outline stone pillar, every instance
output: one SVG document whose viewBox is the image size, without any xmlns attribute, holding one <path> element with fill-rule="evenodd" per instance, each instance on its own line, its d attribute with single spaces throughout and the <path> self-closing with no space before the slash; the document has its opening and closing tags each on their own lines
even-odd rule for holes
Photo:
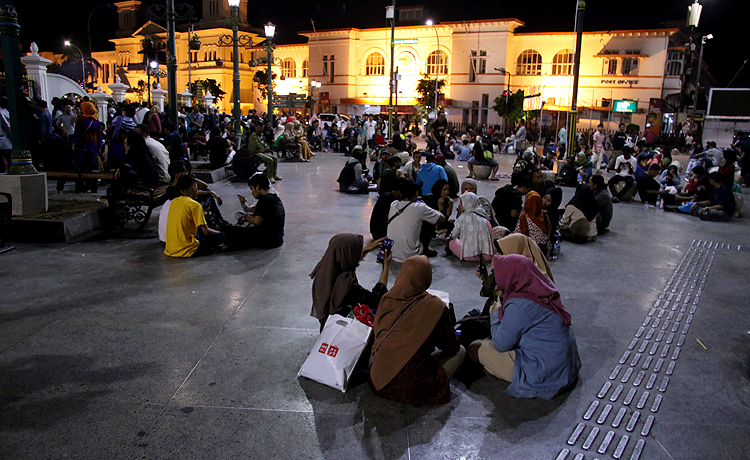
<svg viewBox="0 0 750 460">
<path fill-rule="evenodd" d="M 11 194 L 12 198 L 12 214 L 15 216 L 22 216 L 48 211 L 48 191 L 47 186 L 46 173 L 36 173 L 34 174 L 0 174 L 0 190 Z"/>
<path fill-rule="evenodd" d="M 166 98 L 167 91 L 162 89 L 159 83 L 156 88 L 151 90 L 151 94 L 153 103 L 159 106 L 159 110 L 163 112 L 164 110 L 165 96 Z"/>
<path fill-rule="evenodd" d="M 186 86 L 185 92 L 179 94 L 179 96 L 181 100 L 183 105 L 187 107 L 191 107 L 193 94 L 189 92 L 189 90 Z"/>
<path fill-rule="evenodd" d="M 36 43 L 32 41 L 31 46 L 31 54 L 20 58 L 21 62 L 25 65 L 28 77 L 36 83 L 40 92 L 36 97 L 47 102 L 51 105 L 51 98 L 49 98 L 47 79 L 47 67 L 52 61 L 43 57 L 38 54 L 38 47 Z"/>
<path fill-rule="evenodd" d="M 207 91 L 203 97 L 204 101 L 204 105 L 205 104 L 207 108 L 209 108 L 213 107 L 213 103 L 216 98 L 211 93 Z"/>
<path fill-rule="evenodd" d="M 107 101 L 112 98 L 112 96 L 103 92 L 101 86 L 98 86 L 97 90 L 98 91 L 90 95 L 90 98 L 94 100 L 96 104 L 98 111 L 98 120 L 106 125 L 108 116 L 108 106 Z"/>
<path fill-rule="evenodd" d="M 116 81 L 114 84 L 108 85 L 112 92 L 112 95 L 116 103 L 123 102 L 125 99 L 126 91 L 130 88 L 129 85 L 123 84 L 119 76 L 116 76 Z"/>
</svg>

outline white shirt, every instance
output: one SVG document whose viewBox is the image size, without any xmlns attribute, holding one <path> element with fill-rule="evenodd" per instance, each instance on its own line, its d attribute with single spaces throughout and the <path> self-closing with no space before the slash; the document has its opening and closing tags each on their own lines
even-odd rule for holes
<svg viewBox="0 0 750 460">
<path fill-rule="evenodd" d="M 365 134 L 368 141 L 372 139 L 376 132 L 377 124 L 377 122 L 368 120 L 364 122 Z"/>
<path fill-rule="evenodd" d="M 150 110 L 145 107 L 140 107 L 136 112 L 133 118 L 136 124 L 142 124 L 146 113 Z"/>
<path fill-rule="evenodd" d="M 415 168 L 414 164 L 414 160 L 409 160 L 403 168 L 402 170 L 405 175 L 410 179 L 416 181 L 416 175 L 421 168 L 421 162 L 419 163 L 419 167 Z"/>
<path fill-rule="evenodd" d="M 408 205 L 407 209 L 398 216 L 393 219 L 388 226 L 388 237 L 395 242 L 392 249 L 393 260 L 401 262 L 414 255 L 422 254 L 423 250 L 422 244 L 419 240 L 422 222 L 426 221 L 433 225 L 437 223 L 441 215 L 439 212 L 420 202 L 400 201 L 394 201 L 391 205 L 389 215 L 389 219 L 402 209 Z"/>
<path fill-rule="evenodd" d="M 159 177 L 162 182 L 170 182 L 170 176 L 168 172 L 168 168 L 170 161 L 168 150 L 158 141 L 148 136 L 145 140 L 147 147 L 153 158 L 157 167 L 159 173 Z"/>
<path fill-rule="evenodd" d="M 162 206 L 159 214 L 158 225 L 158 236 L 160 241 L 166 243 L 166 239 L 168 216 L 169 210 L 172 200 L 167 200 Z"/>
<path fill-rule="evenodd" d="M 630 159 L 625 159 L 624 155 L 619 155 L 616 160 L 615 168 L 617 175 L 625 177 L 631 176 L 632 177 L 634 176 L 634 172 L 636 169 L 637 164 L 637 160 L 631 155 Z M 630 171 L 627 166 L 628 162 L 631 166 Z"/>
</svg>

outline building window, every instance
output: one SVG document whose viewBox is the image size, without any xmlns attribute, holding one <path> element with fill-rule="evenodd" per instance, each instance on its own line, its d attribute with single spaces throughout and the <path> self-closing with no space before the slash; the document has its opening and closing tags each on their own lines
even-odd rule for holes
<svg viewBox="0 0 750 460">
<path fill-rule="evenodd" d="M 366 63 L 366 76 L 381 76 L 385 75 L 385 58 L 380 52 L 374 52 L 367 56 Z"/>
<path fill-rule="evenodd" d="M 517 75 L 541 75 L 542 71 L 542 58 L 539 52 L 530 49 L 528 50 L 524 50 L 519 56 L 517 60 L 517 67 L 516 71 Z"/>
<path fill-rule="evenodd" d="M 328 56 L 324 55 L 323 58 L 323 75 L 326 76 L 328 75 Z"/>
<path fill-rule="evenodd" d="M 605 58 L 603 62 L 603 75 L 607 75 L 609 76 L 613 75 L 617 75 L 617 58 Z"/>
<path fill-rule="evenodd" d="M 481 107 L 487 108 L 488 106 L 489 108 L 489 94 L 482 94 L 481 103 Z"/>
<path fill-rule="evenodd" d="M 447 55 L 440 50 L 431 52 L 426 59 L 426 73 L 429 75 L 441 74 L 448 75 Z"/>
<path fill-rule="evenodd" d="M 469 79 L 470 82 L 475 82 L 477 74 L 486 74 L 486 62 L 487 50 L 471 50 L 470 66 Z"/>
<path fill-rule="evenodd" d="M 552 71 L 552 75 L 560 76 L 561 75 L 571 75 L 572 73 L 573 51 L 570 49 L 565 49 L 560 51 L 554 56 L 553 60 Z"/>
<path fill-rule="evenodd" d="M 398 21 L 408 21 L 421 20 L 423 16 L 423 10 L 420 6 L 420 8 L 403 8 L 399 9 L 398 14 L 399 14 Z"/>
<path fill-rule="evenodd" d="M 638 69 L 639 59 L 636 57 L 626 57 L 622 59 L 622 65 L 621 67 L 622 75 L 638 75 Z"/>
<path fill-rule="evenodd" d="M 334 84 L 335 76 L 335 57 L 334 55 L 330 55 L 329 59 L 330 67 L 330 78 L 329 82 Z"/>
<path fill-rule="evenodd" d="M 304 59 L 306 60 L 303 60 L 301 71 L 301 77 L 303 78 L 308 77 L 309 73 L 309 63 L 308 59 Z"/>
<path fill-rule="evenodd" d="M 667 60 L 665 68 L 665 76 L 681 76 L 683 67 L 683 52 L 679 50 L 668 50 Z"/>
<path fill-rule="evenodd" d="M 286 78 L 296 78 L 296 63 L 293 58 L 285 58 L 282 63 L 282 76 Z"/>
</svg>

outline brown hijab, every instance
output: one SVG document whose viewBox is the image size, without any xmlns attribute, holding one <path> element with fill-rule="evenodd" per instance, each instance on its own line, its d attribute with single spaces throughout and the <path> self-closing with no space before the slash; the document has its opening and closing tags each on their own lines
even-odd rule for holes
<svg viewBox="0 0 750 460">
<path fill-rule="evenodd" d="M 312 292 L 313 300 L 312 310 L 310 315 L 320 320 L 324 320 L 331 314 L 336 314 L 341 310 L 343 302 L 352 285 L 357 281 L 355 270 L 361 259 L 363 246 L 363 237 L 357 234 L 341 233 L 332 237 L 325 253 L 310 275 L 313 280 Z"/>
<path fill-rule="evenodd" d="M 377 311 L 373 326 L 374 338 L 370 371 L 370 377 L 375 390 L 380 390 L 395 378 L 429 337 L 446 309 L 446 305 L 437 297 L 426 292 L 432 282 L 432 268 L 426 256 L 412 256 L 405 261 L 393 287 L 383 296 Z"/>
</svg>

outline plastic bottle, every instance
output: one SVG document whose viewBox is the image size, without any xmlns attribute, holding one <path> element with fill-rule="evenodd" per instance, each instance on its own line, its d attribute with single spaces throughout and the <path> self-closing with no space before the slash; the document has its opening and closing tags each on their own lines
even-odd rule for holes
<svg viewBox="0 0 750 460">
<path fill-rule="evenodd" d="M 664 199 L 660 197 L 657 202 L 657 205 L 658 209 L 663 209 Z"/>
</svg>

